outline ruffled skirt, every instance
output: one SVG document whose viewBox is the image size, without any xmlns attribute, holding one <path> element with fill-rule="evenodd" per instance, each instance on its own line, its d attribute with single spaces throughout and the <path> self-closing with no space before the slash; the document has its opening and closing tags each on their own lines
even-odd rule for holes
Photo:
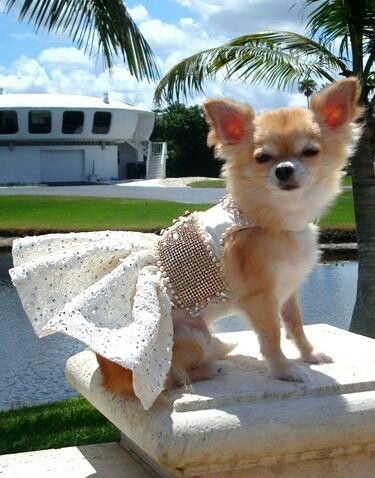
<svg viewBox="0 0 375 478">
<path fill-rule="evenodd" d="M 158 236 L 146 233 L 106 231 L 102 232 L 54 234 L 17 239 L 13 245 L 13 258 L 14 268 L 9 272 L 36 334 L 41 337 L 57 332 L 63 333 L 79 340 L 99 354 L 133 371 L 133 387 L 144 408 L 149 409 L 162 390 L 171 364 L 173 341 L 173 331 L 170 300 L 163 284 L 161 273 L 156 264 L 154 249 Z"/>
</svg>

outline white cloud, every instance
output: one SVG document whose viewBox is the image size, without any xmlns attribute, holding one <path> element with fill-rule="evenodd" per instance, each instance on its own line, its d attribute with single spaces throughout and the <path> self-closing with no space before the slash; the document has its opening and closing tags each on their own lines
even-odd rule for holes
<svg viewBox="0 0 375 478">
<path fill-rule="evenodd" d="M 229 32 L 241 34 L 250 33 L 267 30 L 282 30 L 303 31 L 303 26 L 301 20 L 301 0 L 284 0 L 282 1 L 268 0 L 174 0 L 179 4 L 198 14 L 202 22 L 206 25 L 218 31 L 229 33 Z"/>
<path fill-rule="evenodd" d="M 15 61 L 10 69 L 2 68 L 0 75 L 0 86 L 6 91 L 17 92 L 21 93 L 28 92 L 41 92 L 45 91 L 49 81 L 48 75 L 46 71 L 43 67 L 37 60 L 23 56 Z"/>
<path fill-rule="evenodd" d="M 153 18 L 141 3 L 128 10 L 160 60 L 162 74 L 182 59 L 201 50 L 214 47 L 224 43 L 230 39 L 234 30 L 243 33 L 250 31 L 250 26 L 255 31 L 259 31 L 266 23 L 274 29 L 276 24 L 296 22 L 298 7 L 291 16 L 288 5 L 296 0 L 274 1 L 266 0 L 175 0 L 190 10 L 191 16 L 187 15 L 172 23 L 164 22 L 158 18 Z M 107 70 L 99 72 L 94 62 L 87 57 L 80 49 L 72 48 L 46 48 L 35 58 L 22 56 L 9 67 L 0 66 L 0 86 L 9 92 L 51 92 L 89 95 L 101 97 L 108 90 L 110 97 L 146 108 L 151 108 L 155 84 L 150 84 L 145 81 L 139 83 L 129 73 L 127 67 L 120 63 L 116 63 L 110 76 Z M 205 90 L 207 97 L 229 97 L 251 103 L 257 112 L 281 106 L 305 106 L 305 96 L 295 93 L 282 93 L 258 85 L 250 86 L 240 82 L 224 82 L 220 75 L 217 80 L 206 85 Z M 200 103 L 207 98 L 202 95 L 195 95 L 188 104 Z"/>
<path fill-rule="evenodd" d="M 138 5 L 133 8 L 129 8 L 128 11 L 132 18 L 137 24 L 148 19 L 149 15 L 147 10 L 142 4 Z"/>
<path fill-rule="evenodd" d="M 92 62 L 87 55 L 85 55 L 83 51 L 73 47 L 60 47 L 56 48 L 52 47 L 44 50 L 40 53 L 38 57 L 38 61 L 43 64 L 57 65 L 78 66 L 90 66 Z"/>
<path fill-rule="evenodd" d="M 148 19 L 140 23 L 139 28 L 150 44 L 155 50 L 171 49 L 174 48 L 182 42 L 186 41 L 186 38 L 182 29 L 175 25 L 170 23 L 165 23 L 158 19 Z"/>
</svg>

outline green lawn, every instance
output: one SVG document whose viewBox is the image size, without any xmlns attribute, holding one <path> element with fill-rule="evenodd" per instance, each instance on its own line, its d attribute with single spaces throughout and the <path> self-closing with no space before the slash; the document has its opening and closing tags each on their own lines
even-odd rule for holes
<svg viewBox="0 0 375 478">
<path fill-rule="evenodd" d="M 207 204 L 184 204 L 162 201 L 68 197 L 18 196 L 0 196 L 0 235 L 13 235 L 59 231 L 116 230 L 156 231 L 171 224 L 172 219 L 184 213 L 186 209 L 193 210 L 204 210 L 211 206 Z M 352 192 L 348 190 L 343 192 L 331 209 L 321 220 L 321 226 L 329 228 L 354 228 L 354 217 Z"/>
<path fill-rule="evenodd" d="M 116 441 L 120 440 L 120 432 L 84 398 L 76 398 L 37 407 L 26 408 L 5 412 L 0 412 L 0 454 L 4 454 L 45 449 Z"/>
<path fill-rule="evenodd" d="M 187 210 L 199 210 L 206 209 L 210 205 L 197 205 L 185 204 L 162 201 L 122 199 L 93 198 L 75 197 L 17 196 L 0 196 L 0 232 L 6 233 L 7 235 L 46 231 L 64 231 L 113 230 L 136 230 L 143 231 L 158 230 L 171 223 L 172 219 L 182 214 Z"/>
<path fill-rule="evenodd" d="M 344 190 L 341 194 L 325 215 L 321 218 L 320 223 L 320 228 L 343 229 L 355 229 L 355 225 L 354 208 L 352 190 Z"/>
</svg>

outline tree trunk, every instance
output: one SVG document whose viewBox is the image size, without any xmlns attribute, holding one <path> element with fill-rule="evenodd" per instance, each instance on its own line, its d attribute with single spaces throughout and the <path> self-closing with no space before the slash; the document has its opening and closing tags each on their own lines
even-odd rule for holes
<svg viewBox="0 0 375 478">
<path fill-rule="evenodd" d="M 375 338 L 375 175 L 374 171 L 375 135 L 375 122 L 372 114 L 368 112 L 362 137 L 357 151 L 352 159 L 353 188 L 354 202 L 358 239 L 358 271 L 357 294 L 350 329 L 353 332 Z"/>
</svg>

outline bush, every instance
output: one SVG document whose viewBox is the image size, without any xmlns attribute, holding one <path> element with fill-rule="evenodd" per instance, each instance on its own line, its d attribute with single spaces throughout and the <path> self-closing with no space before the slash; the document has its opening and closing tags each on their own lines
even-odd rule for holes
<svg viewBox="0 0 375 478">
<path fill-rule="evenodd" d="M 129 162 L 131 163 L 127 163 L 126 168 L 127 166 L 127 179 L 141 179 L 145 178 L 146 174 L 146 167 L 145 163 L 135 162 Z"/>
<path fill-rule="evenodd" d="M 221 162 L 214 158 L 213 150 L 207 147 L 207 141 L 208 127 L 201 108 L 197 105 L 190 107 L 176 103 L 161 111 L 156 111 L 156 118 L 154 130 L 152 136 L 152 141 L 166 141 L 168 145 L 168 158 L 166 167 L 167 177 L 199 176 L 218 177 L 221 167 Z"/>
</svg>

